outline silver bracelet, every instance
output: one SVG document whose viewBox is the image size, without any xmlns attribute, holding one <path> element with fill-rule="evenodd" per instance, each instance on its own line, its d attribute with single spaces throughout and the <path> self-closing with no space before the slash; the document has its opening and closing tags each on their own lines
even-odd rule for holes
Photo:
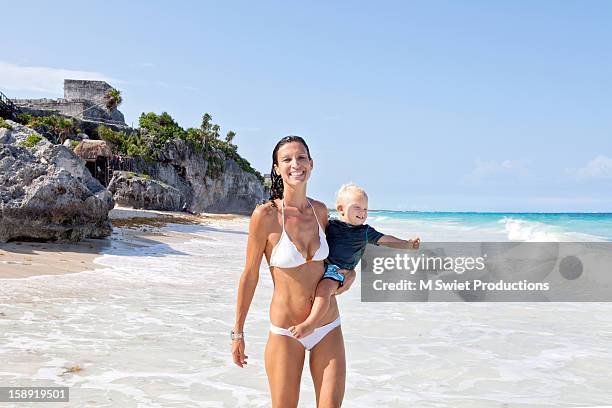
<svg viewBox="0 0 612 408">
<path fill-rule="evenodd" d="M 231 339 L 234 340 L 244 339 L 244 332 L 234 332 L 232 329 L 231 334 Z"/>
</svg>

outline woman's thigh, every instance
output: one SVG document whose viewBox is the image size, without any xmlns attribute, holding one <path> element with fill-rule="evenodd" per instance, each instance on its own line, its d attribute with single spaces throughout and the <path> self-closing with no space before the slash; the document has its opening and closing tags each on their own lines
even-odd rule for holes
<svg viewBox="0 0 612 408">
<path fill-rule="evenodd" d="M 287 336 L 269 333 L 268 341 L 265 350 L 265 367 L 268 378 L 272 401 L 273 408 L 297 407 L 299 397 L 301 376 L 302 374 L 305 356 L 305 350 L 302 344 L 294 338 Z"/>
<path fill-rule="evenodd" d="M 341 326 L 335 328 L 331 331 L 311 350 L 309 362 L 315 390 L 318 408 L 325 408 L 340 407 L 344 396 L 346 375 L 346 364 L 344 344 Z"/>
</svg>

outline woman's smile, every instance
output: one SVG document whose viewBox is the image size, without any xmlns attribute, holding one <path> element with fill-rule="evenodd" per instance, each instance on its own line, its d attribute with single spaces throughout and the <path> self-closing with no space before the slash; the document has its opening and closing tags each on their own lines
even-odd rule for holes
<svg viewBox="0 0 612 408">
<path fill-rule="evenodd" d="M 302 170 L 300 171 L 291 171 L 289 174 L 289 176 L 295 179 L 303 179 L 305 174 L 306 173 Z"/>
<path fill-rule="evenodd" d="M 277 174 L 282 175 L 283 179 L 288 182 L 301 182 L 307 180 L 312 169 L 312 161 L 306 148 L 300 143 L 296 142 L 292 142 L 282 145 L 278 150 L 278 160 L 275 166 Z"/>
</svg>

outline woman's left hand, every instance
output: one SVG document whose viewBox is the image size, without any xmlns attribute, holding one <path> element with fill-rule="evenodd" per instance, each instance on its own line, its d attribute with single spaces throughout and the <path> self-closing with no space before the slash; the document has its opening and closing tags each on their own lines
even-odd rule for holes
<svg viewBox="0 0 612 408">
<path fill-rule="evenodd" d="M 351 286 L 356 278 L 356 274 L 355 270 L 339 269 L 338 272 L 343 274 L 345 278 L 343 285 L 339 287 L 335 293 L 337 295 L 341 294 L 348 290 Z"/>
</svg>

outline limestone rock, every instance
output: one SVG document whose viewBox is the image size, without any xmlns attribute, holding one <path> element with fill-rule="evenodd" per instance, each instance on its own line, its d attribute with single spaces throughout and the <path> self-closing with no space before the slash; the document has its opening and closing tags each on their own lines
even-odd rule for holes
<svg viewBox="0 0 612 408">
<path fill-rule="evenodd" d="M 185 198 L 182 193 L 178 189 L 160 181 L 152 179 L 147 176 L 129 172 L 121 171 L 114 171 L 113 177 L 107 189 L 113 194 L 114 199 L 119 205 L 124 206 L 142 209 L 148 209 L 174 211 L 181 211 L 185 203 Z"/>
<path fill-rule="evenodd" d="M 85 238 L 101 238 L 111 234 L 112 228 L 108 215 L 114 204 L 111 194 L 90 174 L 82 160 L 66 147 L 61 145 L 54 145 L 34 131 L 15 122 L 7 121 L 13 128 L 0 131 L 0 242 L 17 239 L 32 240 L 75 241 Z"/>
<path fill-rule="evenodd" d="M 196 153 L 184 140 L 176 139 L 165 143 L 158 153 L 155 161 L 134 160 L 129 167 L 132 171 L 148 175 L 153 179 L 173 187 L 181 193 L 186 204 L 185 209 L 194 213 L 208 212 L 250 214 L 259 202 L 268 197 L 268 192 L 261 182 L 255 175 L 245 171 L 233 160 L 226 157 L 222 151 L 216 151 L 214 155 L 218 163 L 222 164 L 223 171 L 210 171 L 211 161 L 205 159 L 201 153 Z M 127 197 L 126 193 L 115 193 L 115 199 L 121 203 Z M 145 206 L 137 208 L 154 208 Z M 174 209 L 183 209 L 175 206 Z"/>
</svg>

